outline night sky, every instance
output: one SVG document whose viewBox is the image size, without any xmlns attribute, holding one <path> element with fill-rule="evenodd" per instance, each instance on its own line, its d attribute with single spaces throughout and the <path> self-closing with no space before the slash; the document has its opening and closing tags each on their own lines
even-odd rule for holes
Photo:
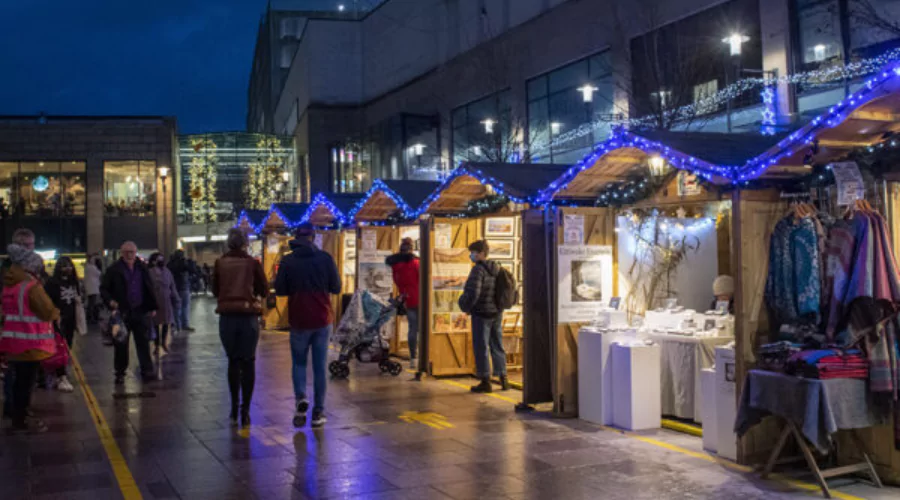
<svg viewBox="0 0 900 500">
<path fill-rule="evenodd" d="M 258 24 L 267 2 L 262 0 L 0 0 L 0 115 L 37 114 L 43 111 L 50 115 L 119 115 L 136 114 L 177 116 L 180 133 L 241 130 L 245 128 L 247 89 Z M 334 9 L 339 0 L 292 0 L 305 8 Z"/>
</svg>

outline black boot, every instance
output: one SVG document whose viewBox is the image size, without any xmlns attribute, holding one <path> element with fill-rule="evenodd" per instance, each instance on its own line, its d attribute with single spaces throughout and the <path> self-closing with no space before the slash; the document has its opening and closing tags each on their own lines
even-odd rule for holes
<svg viewBox="0 0 900 500">
<path fill-rule="evenodd" d="M 503 375 L 501 377 L 500 375 L 501 389 L 503 391 L 508 391 L 510 387 L 508 377 L 509 376 Z"/>
<path fill-rule="evenodd" d="M 483 378 L 479 384 L 471 387 L 470 391 L 474 393 L 492 393 L 492 386 L 489 378 Z"/>
<path fill-rule="evenodd" d="M 231 424 L 236 426 L 238 423 L 238 405 L 233 403 L 232 404 L 231 409 L 230 416 L 229 416 Z"/>
</svg>

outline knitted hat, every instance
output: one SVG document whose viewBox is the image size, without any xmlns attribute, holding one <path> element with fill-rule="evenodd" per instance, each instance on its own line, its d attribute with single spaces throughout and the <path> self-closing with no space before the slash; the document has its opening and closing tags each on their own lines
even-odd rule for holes
<svg viewBox="0 0 900 500">
<path fill-rule="evenodd" d="M 13 264 L 17 264 L 18 265 L 28 272 L 35 274 L 39 273 L 43 268 L 43 259 L 35 252 L 17 244 L 13 243 L 7 246 L 7 252 Z"/>
<path fill-rule="evenodd" d="M 713 287 L 713 295 L 718 296 L 728 295 L 730 296 L 734 294 L 734 281 L 732 277 L 728 275 L 720 275 L 714 280 Z"/>
</svg>

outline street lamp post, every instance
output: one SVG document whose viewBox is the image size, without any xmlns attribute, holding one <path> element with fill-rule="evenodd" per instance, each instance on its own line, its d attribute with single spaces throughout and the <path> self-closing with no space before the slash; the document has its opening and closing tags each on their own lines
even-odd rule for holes
<svg viewBox="0 0 900 500">
<path fill-rule="evenodd" d="M 169 168 L 164 166 L 159 168 L 159 175 L 161 180 L 163 197 L 162 202 L 163 230 L 161 250 L 164 255 L 168 252 L 167 243 L 167 216 L 166 212 L 167 196 L 167 189 L 166 182 L 169 172 Z"/>
</svg>

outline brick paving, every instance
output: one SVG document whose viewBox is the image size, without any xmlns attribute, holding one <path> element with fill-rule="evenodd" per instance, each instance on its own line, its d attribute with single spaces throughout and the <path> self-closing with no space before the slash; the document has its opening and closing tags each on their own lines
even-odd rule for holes
<svg viewBox="0 0 900 500">
<path fill-rule="evenodd" d="M 164 380 L 142 385 L 131 375 L 122 389 L 113 386 L 111 348 L 103 347 L 96 333 L 76 339 L 76 353 L 113 435 L 144 498 L 282 499 L 348 498 L 394 500 L 445 499 L 606 499 L 715 498 L 744 499 L 817 498 L 815 492 L 800 492 L 778 482 L 761 482 L 756 476 L 575 420 L 554 420 L 541 413 L 514 413 L 512 403 L 495 397 L 469 394 L 463 387 L 442 381 L 413 382 L 407 374 L 396 377 L 380 374 L 376 365 L 355 366 L 349 380 L 330 382 L 326 411 L 329 421 L 322 430 L 294 429 L 291 425 L 293 400 L 287 334 L 267 331 L 260 342 L 251 429 L 240 432 L 230 426 L 225 360 L 219 342 L 212 300 L 200 299 L 194 302 L 195 333 L 179 336 L 158 367 Z M 102 499 L 123 497 L 80 391 L 68 395 L 38 390 L 34 409 L 49 425 L 50 431 L 43 435 L 14 437 L 0 433 L 0 499 Z M 838 491 L 864 498 L 900 498 L 900 489 L 877 490 L 864 484 L 844 481 Z M 691 451 L 701 451 L 699 439 L 659 430 L 648 436 Z M 430 417 L 450 425 L 427 425 Z M 501 395 L 514 400 L 515 390 Z M 423 416 L 401 420 L 401 414 Z"/>
</svg>

